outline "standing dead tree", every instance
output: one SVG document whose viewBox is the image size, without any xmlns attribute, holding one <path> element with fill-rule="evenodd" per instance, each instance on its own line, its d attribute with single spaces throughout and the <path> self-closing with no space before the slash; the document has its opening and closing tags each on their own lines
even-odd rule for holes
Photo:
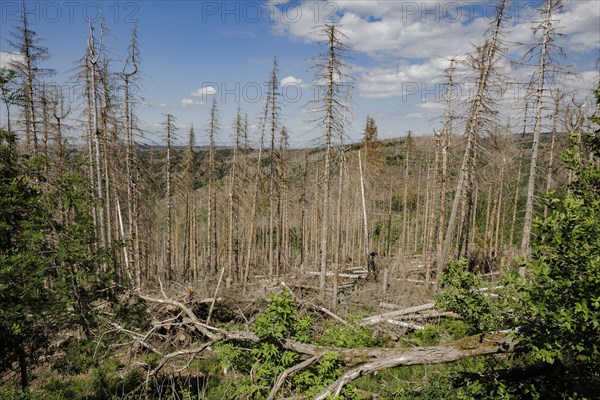
<svg viewBox="0 0 600 400">
<path fill-rule="evenodd" d="M 274 250 L 275 242 L 274 238 L 275 234 L 276 193 L 276 137 L 278 130 L 279 116 L 278 93 L 278 69 L 277 58 L 273 62 L 273 67 L 268 84 L 269 88 L 269 93 L 268 97 L 269 101 L 268 123 L 270 126 L 270 139 L 269 162 L 269 222 L 268 243 L 269 265 L 269 279 L 273 279 L 275 261 Z M 278 231 L 278 236 L 282 233 Z"/>
<path fill-rule="evenodd" d="M 320 115 L 313 121 L 324 128 L 323 137 L 325 142 L 323 175 L 322 182 L 322 207 L 320 257 L 320 279 L 319 294 L 322 301 L 325 297 L 325 292 L 329 238 L 329 213 L 331 173 L 331 162 L 333 142 L 336 138 L 342 137 L 347 119 L 348 104 L 346 104 L 352 84 L 351 79 L 345 72 L 349 67 L 347 63 L 349 47 L 344 42 L 347 38 L 336 25 L 326 24 L 318 30 L 317 34 L 322 38 L 322 44 L 327 50 L 313 58 L 314 66 L 316 70 L 314 84 L 317 96 L 312 102 L 316 107 L 314 111 Z"/>
<path fill-rule="evenodd" d="M 167 218 L 166 222 L 167 228 L 167 233 L 165 255 L 165 271 L 168 286 L 173 278 L 173 268 L 172 263 L 173 259 L 172 252 L 172 244 L 173 236 L 172 232 L 173 220 L 172 216 L 173 210 L 173 198 L 172 175 L 172 144 L 176 127 L 175 128 L 174 118 L 171 114 L 167 114 L 166 117 L 165 127 L 166 133 L 166 159 L 165 163 L 166 185 L 166 209 Z"/>
<path fill-rule="evenodd" d="M 234 233 L 236 229 L 237 221 L 237 211 L 238 207 L 236 203 L 237 199 L 236 197 L 237 183 L 238 178 L 237 173 L 237 168 L 241 138 L 244 133 L 244 124 L 242 118 L 241 111 L 238 105 L 236 117 L 234 124 L 235 137 L 234 138 L 234 147 L 231 162 L 229 181 L 229 210 L 228 237 L 227 241 L 228 245 L 228 276 L 231 280 L 234 275 L 238 278 L 237 261 L 237 255 L 234 261 L 234 251 L 237 254 L 238 249 L 236 244 L 238 240 L 234 238 Z M 236 264 L 235 272 L 233 266 L 235 260 Z"/>
<path fill-rule="evenodd" d="M 217 241 L 216 190 L 217 179 L 216 158 L 216 146 L 215 141 L 219 128 L 219 124 L 217 104 L 217 100 L 214 96 L 210 112 L 210 118 L 207 129 L 209 136 L 209 145 L 207 170 L 208 182 L 208 214 L 207 223 L 208 245 L 208 255 L 209 271 L 215 275 L 217 271 L 218 259 L 218 245 Z"/>
<path fill-rule="evenodd" d="M 436 236 L 436 256 L 438 260 L 436 275 L 440 276 L 444 265 L 438 262 L 442 258 L 444 241 L 444 232 L 446 213 L 446 195 L 448 176 L 448 152 L 452 132 L 453 112 L 452 99 L 453 101 L 454 79 L 454 67 L 455 60 L 451 58 L 449 66 L 446 72 L 447 81 L 446 104 L 444 115 L 443 127 L 440 133 L 436 134 L 440 149 L 440 155 L 438 159 L 440 165 L 436 165 L 437 170 L 438 192 L 436 205 L 440 206 L 436 207 L 434 221 L 437 229 Z M 426 282 L 428 287 L 430 277 L 429 268 L 426 274 Z"/>
<path fill-rule="evenodd" d="M 127 184 L 128 233 L 129 244 L 129 264 L 126 268 L 134 273 L 135 284 L 137 288 L 141 288 L 141 267 L 139 257 L 139 239 L 137 234 L 139 223 L 139 216 L 138 211 L 139 205 L 136 179 L 134 177 L 134 161 L 135 143 L 133 133 L 131 83 L 138 71 L 138 62 L 139 58 L 137 42 L 137 30 L 135 27 L 131 35 L 131 42 L 129 46 L 128 56 L 122 71 L 121 76 L 124 82 L 124 98 L 125 132 L 126 166 Z"/>
<path fill-rule="evenodd" d="M 535 121 L 532 148 L 530 168 L 527 190 L 527 194 L 526 203 L 521 250 L 522 255 L 528 256 L 530 252 L 531 229 L 532 229 L 535 188 L 537 169 L 538 156 L 542 126 L 542 118 L 544 94 L 546 80 L 548 76 L 552 71 L 552 53 L 560 49 L 553 44 L 556 29 L 555 22 L 552 18 L 552 14 L 562 8 L 562 0 L 547 0 L 544 11 L 544 19 L 536 29 L 542 30 L 542 35 L 541 42 L 539 46 L 540 56 L 540 63 L 536 75 L 537 83 L 535 113 Z M 521 268 L 520 272 L 522 276 L 525 271 Z"/>
<path fill-rule="evenodd" d="M 103 45 L 102 27 L 99 42 L 97 42 L 94 36 L 94 28 L 90 20 L 89 25 L 88 54 L 86 57 L 86 69 L 88 81 L 88 120 L 90 124 L 90 142 L 93 143 L 93 162 L 95 177 L 94 187 L 100 204 L 97 210 L 97 221 L 98 235 L 100 238 L 100 244 L 104 249 L 107 245 L 107 235 L 105 226 L 106 214 L 104 198 L 104 189 L 102 172 L 101 141 L 102 133 L 99 124 L 99 113 L 97 84 L 98 74 L 98 63 Z"/>
<path fill-rule="evenodd" d="M 251 207 L 249 221 L 249 226 L 247 234 L 246 254 L 243 277 L 243 289 L 245 294 L 247 289 L 251 260 L 251 258 L 255 240 L 255 223 L 257 206 L 262 162 L 262 158 L 264 147 L 264 139 L 266 131 L 266 123 L 268 112 L 269 96 L 267 96 L 262 118 L 259 125 L 260 137 L 256 171 L 254 181 Z"/>
<path fill-rule="evenodd" d="M 457 224 L 457 215 L 459 203 L 464 201 L 470 182 L 473 178 L 476 141 L 480 133 L 483 115 L 487 110 L 486 97 L 490 88 L 491 75 L 500 50 L 500 37 L 503 25 L 507 0 L 501 0 L 494 23 L 494 28 L 490 39 L 478 50 L 483 57 L 480 67 L 475 96 L 470 104 L 466 124 L 466 145 L 453 202 L 444 240 L 443 250 L 438 255 L 437 265 L 443 267 L 446 263 Z M 439 284 L 439 274 L 435 281 Z M 470 214 L 465 211 L 465 215 Z"/>
</svg>

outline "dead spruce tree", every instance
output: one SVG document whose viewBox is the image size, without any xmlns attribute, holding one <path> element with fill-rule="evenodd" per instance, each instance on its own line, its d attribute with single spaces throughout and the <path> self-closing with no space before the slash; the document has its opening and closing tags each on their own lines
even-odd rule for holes
<svg viewBox="0 0 600 400">
<path fill-rule="evenodd" d="M 280 109 L 278 102 L 278 69 L 277 58 L 273 62 L 273 67 L 268 84 L 269 90 L 269 96 L 268 94 L 269 104 L 268 123 L 270 127 L 269 173 L 269 222 L 268 243 L 269 265 L 269 279 L 273 279 L 275 260 L 274 252 L 275 240 L 274 242 L 275 228 L 276 198 L 276 137 L 278 128 Z"/>
<path fill-rule="evenodd" d="M 251 207 L 249 219 L 249 226 L 247 232 L 246 249 L 246 253 L 243 276 L 243 291 L 246 293 L 250 269 L 251 259 L 255 241 L 255 225 L 257 206 L 259 191 L 259 186 L 261 174 L 262 159 L 264 147 L 264 140 L 266 132 L 266 124 L 270 101 L 268 93 L 263 111 L 263 115 L 260 120 L 259 127 L 260 136 L 256 170 L 253 187 Z"/>
<path fill-rule="evenodd" d="M 436 139 L 439 144 L 440 155 L 438 159 L 440 165 L 436 165 L 437 170 L 438 192 L 436 202 L 434 221 L 436 229 L 436 256 L 438 260 L 442 257 L 443 251 L 445 220 L 446 214 L 448 174 L 448 151 L 452 134 L 452 124 L 454 119 L 453 110 L 453 93 L 455 84 L 454 79 L 455 59 L 451 59 L 448 67 L 445 72 L 447 81 L 446 95 L 445 99 L 446 103 L 445 107 L 443 125 L 441 132 L 436 133 Z M 438 276 L 442 274 L 443 264 L 438 263 L 436 274 Z M 429 267 L 426 276 L 426 286 L 428 286 L 430 278 Z"/>
<path fill-rule="evenodd" d="M 215 140 L 219 130 L 219 118 L 216 98 L 214 96 L 210 112 L 210 118 L 207 129 L 209 136 L 209 145 L 207 170 L 208 184 L 208 214 L 207 223 L 208 245 L 208 263 L 210 273 L 217 273 L 218 261 L 217 223 L 216 215 L 217 207 L 216 203 L 217 199 L 216 194 L 217 175 L 216 160 L 216 145 Z"/>
<path fill-rule="evenodd" d="M 278 210 L 278 235 L 276 274 L 278 276 L 282 273 L 286 272 L 287 263 L 290 259 L 289 254 L 290 249 L 289 242 L 289 223 L 288 196 L 288 174 L 289 152 L 289 135 L 286 127 L 282 126 L 279 133 L 279 145 L 277 162 L 278 200 L 277 198 Z"/>
<path fill-rule="evenodd" d="M 315 122 L 324 129 L 323 136 L 325 142 L 323 175 L 322 182 L 322 207 L 320 255 L 320 279 L 319 294 L 322 301 L 325 297 L 325 291 L 328 255 L 329 233 L 329 213 L 330 181 L 332 149 L 335 140 L 342 137 L 347 120 L 348 107 L 347 102 L 352 84 L 351 78 L 344 72 L 349 69 L 347 53 L 350 49 L 344 42 L 347 38 L 336 25 L 326 24 L 318 30 L 317 34 L 322 38 L 321 43 L 326 50 L 312 59 L 316 70 L 314 84 L 317 98 L 312 100 L 315 112 L 319 114 Z"/>
<path fill-rule="evenodd" d="M 90 151 L 90 160 L 95 170 L 92 174 L 93 183 L 92 185 L 95 190 L 99 204 L 96 210 L 98 235 L 100 239 L 100 244 L 102 248 L 106 248 L 107 244 L 107 237 L 105 223 L 105 217 L 104 186 L 103 182 L 101 148 L 102 134 L 99 123 L 98 86 L 97 87 L 98 73 L 98 63 L 103 45 L 102 27 L 99 41 L 97 41 L 94 35 L 94 28 L 90 20 L 89 25 L 88 54 L 85 59 L 86 61 L 87 85 L 88 105 L 88 119 L 90 130 L 90 136 L 89 140 L 93 147 L 93 151 Z"/>
<path fill-rule="evenodd" d="M 237 229 L 238 217 L 237 213 L 239 208 L 237 202 L 238 179 L 237 172 L 239 160 L 238 161 L 241 140 L 244 133 L 245 126 L 243 121 L 240 107 L 238 105 L 234 126 L 234 145 L 231 163 L 229 181 L 229 197 L 228 236 L 227 240 L 228 246 L 228 276 L 230 279 L 239 278 L 238 262 Z M 235 263 L 235 271 L 234 268 L 234 261 Z"/>
<path fill-rule="evenodd" d="M 552 18 L 553 13 L 562 8 L 562 0 L 547 0 L 543 12 L 544 20 L 537 26 L 536 30 L 542 30 L 541 42 L 534 50 L 539 49 L 540 55 L 540 59 L 539 68 L 535 76 L 537 83 L 535 111 L 535 119 L 529 176 L 527 186 L 526 203 L 521 250 L 522 255 L 528 256 L 530 252 L 531 229 L 532 229 L 535 188 L 537 169 L 538 156 L 542 126 L 544 93 L 546 82 L 548 75 L 555 71 L 552 65 L 552 55 L 562 51 L 553 43 L 556 32 L 556 21 Z M 524 269 L 519 272 L 524 275 Z"/>
<path fill-rule="evenodd" d="M 197 270 L 196 249 L 197 245 L 196 232 L 196 209 L 194 201 L 195 186 L 194 181 L 196 172 L 195 167 L 195 136 L 193 124 L 192 124 L 189 131 L 188 138 L 188 144 L 185 151 L 183 163 L 183 174 L 182 179 L 184 183 L 185 211 L 185 233 L 183 257 L 184 257 L 183 266 L 183 274 L 182 278 L 187 282 L 191 281 L 196 282 L 198 278 Z"/>
<path fill-rule="evenodd" d="M 133 113 L 131 87 L 134 80 L 138 72 L 139 57 L 137 28 L 133 28 L 131 35 L 131 41 L 128 50 L 128 55 L 123 67 L 121 74 L 124 85 L 124 100 L 125 134 L 126 170 L 127 192 L 128 233 L 129 265 L 125 266 L 128 270 L 133 272 L 135 282 L 134 283 L 137 288 L 141 288 L 141 267 L 139 257 L 140 248 L 139 239 L 137 232 L 139 229 L 139 194 L 137 188 L 137 181 L 134 176 L 135 168 L 135 143 L 133 131 Z"/>
<path fill-rule="evenodd" d="M 173 278 L 173 270 L 172 263 L 173 259 L 172 250 L 172 244 L 173 236 L 172 232 L 173 222 L 173 204 L 172 159 L 172 145 L 176 128 L 175 126 L 174 117 L 170 114 L 166 114 L 166 120 L 164 124 L 165 128 L 166 142 L 166 157 L 165 166 L 166 188 L 165 198 L 166 202 L 166 221 L 167 229 L 165 245 L 165 276 L 168 285 Z"/>
<path fill-rule="evenodd" d="M 467 141 L 458 180 L 444 241 L 443 251 L 438 254 L 437 265 L 444 267 L 447 261 L 452 241 L 456 230 L 458 207 L 460 203 L 464 201 L 470 182 L 473 178 L 476 143 L 482 125 L 483 115 L 487 111 L 486 96 L 489 95 L 491 76 L 499 53 L 501 53 L 500 42 L 505 16 L 505 11 L 507 4 L 507 0 L 501 0 L 493 26 L 491 37 L 487 39 L 485 45 L 479 48 L 478 52 L 483 56 L 478 77 L 476 83 L 476 92 L 470 104 L 467 117 L 465 137 Z M 436 287 L 439 282 L 440 276 L 436 277 Z"/>
</svg>

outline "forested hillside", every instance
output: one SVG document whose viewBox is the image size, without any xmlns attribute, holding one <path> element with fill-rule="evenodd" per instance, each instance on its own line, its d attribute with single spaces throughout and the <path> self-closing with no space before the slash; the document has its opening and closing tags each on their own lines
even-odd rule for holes
<svg viewBox="0 0 600 400">
<path fill-rule="evenodd" d="M 53 50 L 45 48 L 24 11 L 9 43 L 21 56 L 1 71 L 0 82 L 4 127 L 0 128 L 0 399 L 329 399 L 498 399 L 595 398 L 600 388 L 600 83 L 581 99 L 561 89 L 560 78 L 569 71 L 559 63 L 554 38 L 561 33 L 553 16 L 561 6 L 561 0 L 543 1 L 533 46 L 527 50 L 530 82 L 509 82 L 502 72 L 511 43 L 504 43 L 507 1 L 499 0 L 485 37 L 469 53 L 448 61 L 438 127 L 433 133 L 398 132 L 397 138 L 380 139 L 376 116 L 367 116 L 360 141 L 348 140 L 353 80 L 350 67 L 352 52 L 342 26 L 327 23 L 315 31 L 321 42 L 310 62 L 319 96 L 307 106 L 321 141 L 314 145 L 291 147 L 277 58 L 265 73 L 267 93 L 260 116 L 248 115 L 238 102 L 235 121 L 221 120 L 219 110 L 227 105 L 212 97 L 204 126 L 179 131 L 176 115 L 166 114 L 154 145 L 148 145 L 137 112 L 141 99 L 132 88 L 145 78 L 136 29 L 120 59 L 107 49 L 105 28 L 89 22 L 89 38 L 72 74 L 77 82 L 76 99 L 52 83 L 53 72 L 44 67 Z M 517 100 L 523 121 L 513 120 L 500 100 L 508 84 L 525 89 Z M 230 146 L 216 146 L 224 136 L 232 138 Z M 198 146 L 199 135 L 208 145 Z"/>
</svg>

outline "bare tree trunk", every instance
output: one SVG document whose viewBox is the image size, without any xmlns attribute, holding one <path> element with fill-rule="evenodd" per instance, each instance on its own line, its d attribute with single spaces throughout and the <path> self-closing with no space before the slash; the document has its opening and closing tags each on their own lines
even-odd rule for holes
<svg viewBox="0 0 600 400">
<path fill-rule="evenodd" d="M 278 69 L 276 60 L 274 60 L 273 68 L 270 81 L 270 92 L 269 99 L 271 103 L 270 124 L 271 139 L 270 150 L 270 161 L 269 190 L 269 231 L 268 238 L 269 242 L 268 246 L 269 262 L 269 279 L 273 279 L 274 267 L 274 238 L 275 205 L 275 177 L 276 173 L 275 156 L 275 140 L 277 129 L 278 116 L 277 109 L 277 94 L 278 80 L 277 75 Z M 278 232 L 278 236 L 282 233 Z"/>
<path fill-rule="evenodd" d="M 437 220 L 436 245 L 436 276 L 441 276 L 444 265 L 440 263 L 443 256 L 444 234 L 446 211 L 446 196 L 448 173 L 448 150 L 450 142 L 450 137 L 453 117 L 452 114 L 452 91 L 454 87 L 454 59 L 451 59 L 449 67 L 446 72 L 448 79 L 448 86 L 446 94 L 446 106 L 444 120 L 444 125 L 440 135 L 441 165 L 439 172 L 439 178 L 440 183 L 439 190 L 439 212 Z M 436 291 L 439 280 L 440 279 L 436 279 Z"/>
<path fill-rule="evenodd" d="M 307 195 L 306 191 L 307 187 L 308 165 L 308 152 L 304 151 L 304 156 L 302 190 L 300 201 L 301 205 L 301 236 L 300 259 L 300 265 L 304 266 L 306 259 L 306 255 L 308 251 L 307 246 L 308 246 L 307 217 L 306 207 L 307 201 Z"/>
<path fill-rule="evenodd" d="M 325 297 L 326 274 L 327 270 L 329 233 L 330 170 L 332 145 L 335 134 L 342 138 L 345 121 L 345 117 L 340 116 L 348 108 L 342 103 L 348 98 L 350 85 L 348 78 L 342 70 L 348 66 L 343 62 L 343 53 L 347 48 L 340 40 L 346 37 L 339 31 L 335 25 L 325 25 L 320 32 L 324 38 L 324 43 L 327 47 L 327 52 L 319 55 L 317 65 L 319 69 L 316 81 L 321 81 L 326 94 L 320 110 L 323 114 L 323 118 L 325 145 L 324 166 L 322 182 L 322 218 L 319 222 L 321 227 L 320 260 L 320 276 L 319 297 L 323 302 Z M 339 100 L 345 96 L 344 100 Z"/>
<path fill-rule="evenodd" d="M 551 137 L 551 144 L 549 154 L 549 158 L 547 171 L 546 192 L 547 193 L 551 191 L 553 180 L 554 154 L 558 123 L 558 119 L 560 108 L 560 103 L 564 96 L 564 94 L 558 88 L 554 94 L 555 107 L 553 117 Z M 547 205 L 544 205 L 544 219 L 546 219 L 548 211 Z"/>
<path fill-rule="evenodd" d="M 368 224 L 366 206 L 365 194 L 363 174 L 361 156 L 360 150 L 358 150 L 359 169 L 360 175 L 360 182 L 362 205 L 363 218 L 364 240 L 364 253 L 366 257 L 367 271 L 371 273 L 369 266 L 369 259 L 370 255 L 369 244 L 369 239 Z"/>
<path fill-rule="evenodd" d="M 236 167 L 240 140 L 242 132 L 243 126 L 242 127 L 241 113 L 239 105 L 234 128 L 235 130 L 235 144 L 231 161 L 229 193 L 229 221 L 228 244 L 228 277 L 232 278 L 233 275 L 238 275 L 233 273 L 234 251 L 234 219 L 236 180 Z"/>
<path fill-rule="evenodd" d="M 496 221 L 495 232 L 495 236 L 493 248 L 493 255 L 497 257 L 499 254 L 499 242 L 500 228 L 502 221 L 501 216 L 503 201 L 504 178 L 505 168 L 505 158 L 503 160 L 500 173 L 499 184 L 499 192 L 497 200 L 497 214 L 495 219 Z"/>
<path fill-rule="evenodd" d="M 166 199 L 167 221 L 166 220 L 167 227 L 166 250 L 166 275 L 167 285 L 170 285 L 173 278 L 172 263 L 172 207 L 173 209 L 172 200 L 172 189 L 171 174 L 172 164 L 171 156 L 174 125 L 173 115 L 167 113 L 166 130 L 166 178 Z"/>
<path fill-rule="evenodd" d="M 255 226 L 257 202 L 259 189 L 259 184 L 261 172 L 262 155 L 263 153 L 266 118 L 266 114 L 268 110 L 267 106 L 265 106 L 265 114 L 261 123 L 261 134 L 258 154 L 256 172 L 253 191 L 251 211 L 250 214 L 250 224 L 248 232 L 245 264 L 243 278 L 243 287 L 244 293 L 246 293 L 252 253 L 254 241 L 255 241 Z"/>
<path fill-rule="evenodd" d="M 538 86 L 536 94 L 536 110 L 530 169 L 527 190 L 527 196 L 524 221 L 523 234 L 521 246 L 521 252 L 523 256 L 529 256 L 531 250 L 530 247 L 531 231 L 533 218 L 533 211 L 535 188 L 535 181 L 537 170 L 537 163 L 542 120 L 543 96 L 546 72 L 546 67 L 548 46 L 551 40 L 552 26 L 552 12 L 554 0 L 547 0 L 546 4 L 545 19 L 543 25 L 543 35 L 541 49 L 540 67 L 538 71 Z M 521 276 L 525 276 L 525 270 L 522 266 L 519 271 Z"/>
<path fill-rule="evenodd" d="M 336 240 L 335 271 L 332 304 L 333 309 L 337 308 L 338 300 L 338 276 L 341 265 L 342 239 L 342 234 L 341 230 L 342 224 L 342 207 L 344 184 L 345 150 L 342 145 L 340 149 L 339 171 L 338 178 L 338 187 L 336 221 Z"/>
<path fill-rule="evenodd" d="M 89 26 L 90 35 L 88 43 L 89 57 L 88 59 L 91 67 L 89 71 L 91 82 L 92 116 L 93 133 L 95 154 L 96 181 L 96 185 L 97 194 L 100 205 L 98 211 L 98 220 L 100 241 L 102 249 L 107 247 L 107 239 L 105 227 L 105 207 L 102 174 L 100 143 L 101 139 L 101 133 L 98 124 L 97 85 L 96 87 L 97 65 L 99 56 L 96 51 L 92 25 L 90 21 Z"/>
<path fill-rule="evenodd" d="M 208 191 L 208 214 L 207 223 L 209 268 L 211 273 L 217 274 L 218 254 L 217 234 L 216 207 L 216 155 L 215 138 L 218 128 L 217 104 L 215 96 L 212 105 L 210 115 L 210 120 L 208 129 L 210 145 L 209 143 L 208 176 L 209 184 Z"/>
<path fill-rule="evenodd" d="M 482 105 L 484 101 L 484 97 L 488 88 L 489 78 L 498 48 L 498 43 L 506 6 L 506 0 L 502 0 L 499 6 L 497 16 L 495 22 L 495 29 L 490 43 L 485 48 L 487 52 L 484 60 L 483 69 L 479 78 L 477 94 L 471 105 L 467 125 L 467 143 L 459 175 L 457 186 L 445 236 L 443 250 L 439 255 L 437 263 L 439 268 L 443 268 L 447 261 L 450 248 L 456 227 L 456 219 L 459 203 L 464 196 L 468 181 L 469 166 L 472 161 L 473 153 L 475 149 L 475 142 L 479 132 L 481 121 Z M 436 287 L 439 287 L 439 280 L 441 276 L 436 277 Z"/>
<path fill-rule="evenodd" d="M 408 250 L 408 242 L 409 244 L 407 228 L 408 220 L 408 197 L 409 175 L 409 166 L 410 152 L 412 145 L 412 139 L 411 132 L 409 131 L 406 138 L 405 142 L 406 150 L 405 156 L 404 177 L 404 185 L 403 208 L 402 238 L 402 242 L 401 242 L 405 255 Z"/>
<path fill-rule="evenodd" d="M 132 117 L 130 87 L 130 80 L 137 74 L 138 70 L 136 59 L 136 31 L 134 30 L 132 34 L 132 40 L 127 61 L 123 69 L 122 74 L 125 83 L 124 89 L 125 139 L 127 187 L 128 234 L 129 238 L 128 246 L 130 250 L 129 265 L 125 265 L 128 270 L 134 272 L 135 288 L 141 288 L 141 268 L 140 261 L 137 257 L 139 253 L 135 250 L 139 245 L 135 227 L 138 220 L 137 208 L 135 207 L 137 192 L 137 182 L 134 178 L 134 142 L 132 124 Z M 134 69 L 129 72 L 125 72 L 130 60 Z"/>
</svg>

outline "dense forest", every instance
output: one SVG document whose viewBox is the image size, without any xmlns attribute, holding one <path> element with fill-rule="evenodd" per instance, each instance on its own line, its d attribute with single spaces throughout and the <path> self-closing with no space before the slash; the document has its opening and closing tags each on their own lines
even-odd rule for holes
<svg viewBox="0 0 600 400">
<path fill-rule="evenodd" d="M 352 52 L 342 26 L 327 23 L 316 30 L 321 45 L 311 62 L 319 95 L 308 107 L 322 140 L 315 147 L 290 147 L 277 59 L 265 73 L 267 93 L 260 116 L 249 116 L 238 103 L 235 121 L 220 120 L 218 96 L 213 97 L 205 127 L 179 132 L 175 115 L 165 114 L 160 146 L 144 145 L 136 109 L 139 93 L 131 89 L 144 77 L 136 29 L 120 60 L 107 50 L 105 26 L 89 23 L 89 39 L 73 73 L 78 85 L 75 100 L 52 84 L 53 72 L 43 65 L 50 55 L 23 11 L 9 44 L 22 56 L 1 70 L 0 89 L 5 125 L 0 130 L 0 398 L 15 399 L 447 399 L 595 399 L 600 384 L 600 79 L 583 100 L 562 89 L 559 80 L 570 71 L 560 64 L 555 38 L 561 32 L 554 16 L 562 1 L 545 0 L 523 68 L 531 73 L 529 82 L 513 82 L 501 73 L 511 44 L 504 43 L 507 0 L 499 0 L 487 33 L 471 53 L 447 61 L 440 126 L 430 135 L 407 134 L 394 139 L 379 139 L 376 118 L 367 116 L 361 141 L 348 141 L 347 134 L 353 79 L 349 68 Z M 497 102 L 509 84 L 521 87 L 522 122 L 508 119 Z M 216 146 L 220 135 L 233 135 L 232 146 Z M 207 146 L 196 145 L 198 134 L 208 139 Z M 468 82 L 472 90 L 457 90 Z"/>
</svg>

